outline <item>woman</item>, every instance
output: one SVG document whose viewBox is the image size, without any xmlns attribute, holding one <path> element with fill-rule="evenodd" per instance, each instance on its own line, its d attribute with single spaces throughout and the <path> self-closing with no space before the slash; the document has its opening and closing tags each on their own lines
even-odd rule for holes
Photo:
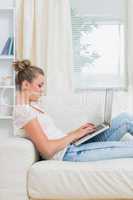
<svg viewBox="0 0 133 200">
<path fill-rule="evenodd" d="M 127 114 L 122 114 L 112 120 L 112 124 L 111 128 L 96 136 L 85 143 L 79 146 L 75 146 L 74 142 L 85 135 L 94 131 L 96 126 L 88 122 L 79 128 L 66 134 L 61 131 L 54 125 L 53 121 L 47 113 L 43 111 L 40 107 L 35 106 L 32 102 L 37 102 L 42 94 L 45 83 L 45 79 L 43 70 L 30 64 L 30 61 L 26 60 L 22 61 L 17 61 L 12 64 L 16 72 L 16 85 L 18 89 L 17 96 L 16 100 L 17 104 L 14 109 L 14 123 L 17 128 L 25 131 L 26 137 L 32 141 L 41 155 L 45 159 L 51 159 L 73 161 L 89 161 L 96 160 L 117 158 L 126 157 L 133 157 L 133 142 L 131 141 L 122 142 L 120 140 L 126 132 L 133 133 L 133 117 L 131 117 Z"/>
</svg>

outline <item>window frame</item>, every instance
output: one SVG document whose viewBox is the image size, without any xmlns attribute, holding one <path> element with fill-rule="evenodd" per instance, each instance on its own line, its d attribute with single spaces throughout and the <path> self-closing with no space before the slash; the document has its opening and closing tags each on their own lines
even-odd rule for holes
<svg viewBox="0 0 133 200">
<path fill-rule="evenodd" d="M 111 21 L 113 24 L 114 22 L 118 24 L 123 25 L 123 46 L 124 46 L 122 50 L 124 57 L 122 60 L 124 60 L 123 63 L 123 69 L 119 64 L 119 69 L 120 71 L 122 70 L 123 72 L 121 76 L 121 71 L 119 74 L 119 78 L 117 77 L 112 77 L 115 79 L 110 79 L 110 81 L 108 81 L 108 85 L 106 81 L 101 84 L 101 80 L 103 80 L 103 77 L 99 75 L 92 78 L 92 75 L 88 76 L 89 79 L 88 84 L 84 83 L 81 84 L 82 80 L 81 81 L 79 77 L 77 77 L 77 80 L 75 80 L 78 73 L 75 69 L 74 62 L 75 61 L 73 60 L 72 73 L 72 82 L 73 88 L 75 91 L 90 90 L 103 90 L 109 88 L 117 90 L 126 90 L 127 92 L 128 84 L 128 74 L 127 55 L 127 21 L 112 17 L 106 16 L 91 16 L 87 15 L 88 19 L 89 17 L 90 22 L 100 22 L 101 24 L 104 22 L 110 23 L 111 25 Z M 73 43 L 73 31 L 72 33 L 72 45 Z M 74 51 L 73 49 L 73 58 L 74 60 Z M 97 82 L 96 84 L 95 81 Z M 90 81 L 91 79 L 91 83 Z M 97 81 L 95 80 L 99 80 Z"/>
</svg>

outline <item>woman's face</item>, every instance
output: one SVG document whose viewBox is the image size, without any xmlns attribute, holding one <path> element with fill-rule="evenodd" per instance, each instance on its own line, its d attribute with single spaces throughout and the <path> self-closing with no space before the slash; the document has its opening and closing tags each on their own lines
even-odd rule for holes
<svg viewBox="0 0 133 200">
<path fill-rule="evenodd" d="M 42 95 L 44 91 L 44 76 L 40 74 L 39 73 L 36 77 L 36 78 L 33 79 L 32 83 L 30 83 L 26 81 L 25 84 L 25 89 L 28 93 L 30 102 L 31 101 L 37 101 Z"/>
</svg>

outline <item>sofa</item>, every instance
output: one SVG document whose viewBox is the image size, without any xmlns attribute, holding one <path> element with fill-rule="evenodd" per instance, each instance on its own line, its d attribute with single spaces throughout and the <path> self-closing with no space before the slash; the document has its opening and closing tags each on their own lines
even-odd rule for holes
<svg viewBox="0 0 133 200">
<path fill-rule="evenodd" d="M 85 163 L 73 162 L 49 160 L 42 160 L 39 155 L 31 141 L 25 138 L 13 137 L 4 139 L 0 144 L 0 200 L 50 200 L 54 199 L 59 200 L 79 200 L 92 200 L 111 199 L 115 200 L 118 199 L 120 200 L 133 199 L 133 159 L 131 158 L 108 160 L 91 162 Z"/>
</svg>

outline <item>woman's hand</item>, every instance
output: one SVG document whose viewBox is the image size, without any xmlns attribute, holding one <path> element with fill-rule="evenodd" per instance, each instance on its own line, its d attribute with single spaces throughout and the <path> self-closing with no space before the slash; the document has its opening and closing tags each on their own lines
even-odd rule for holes
<svg viewBox="0 0 133 200">
<path fill-rule="evenodd" d="M 94 132 L 96 128 L 94 124 L 90 123 L 87 123 L 83 125 L 82 126 L 71 133 L 72 134 L 74 135 L 74 141 L 72 142 L 74 142 L 79 139 L 88 134 L 90 134 Z"/>
<path fill-rule="evenodd" d="M 63 137 L 58 139 L 48 139 L 47 135 L 42 128 L 38 120 L 36 119 L 37 118 L 33 119 L 24 126 L 24 129 L 26 133 L 26 135 L 35 145 L 37 149 L 40 153 L 42 155 L 47 159 L 51 159 L 56 153 L 62 150 L 75 141 L 80 138 L 87 134 L 92 132 L 95 128 L 95 127 L 93 124 L 89 123 L 87 123 L 76 130 L 71 132 L 67 134 Z"/>
</svg>

